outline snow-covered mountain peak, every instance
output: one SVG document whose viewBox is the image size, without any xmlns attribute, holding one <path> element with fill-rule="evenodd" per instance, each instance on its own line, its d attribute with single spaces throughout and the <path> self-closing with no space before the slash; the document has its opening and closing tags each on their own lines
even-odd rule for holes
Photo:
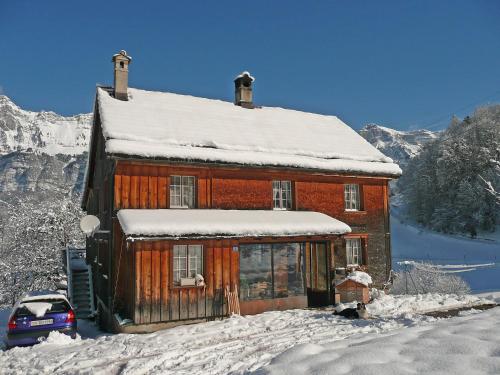
<svg viewBox="0 0 500 375">
<path fill-rule="evenodd" d="M 440 132 L 435 132 L 423 129 L 411 131 L 399 131 L 372 123 L 367 125 L 360 130 L 360 134 L 369 142 L 387 156 L 398 162 L 403 168 L 407 164 L 409 160 L 420 153 L 422 146 L 426 143 L 439 137 Z"/>
<path fill-rule="evenodd" d="M 23 151 L 43 153 L 51 155 L 59 154 L 78 155 L 87 150 L 90 137 L 91 119 L 92 114 L 82 114 L 68 117 L 62 116 L 50 111 L 33 112 L 25 110 L 16 105 L 11 99 L 4 95 L 0 95 L 0 154 L 4 155 L 14 151 Z"/>
</svg>

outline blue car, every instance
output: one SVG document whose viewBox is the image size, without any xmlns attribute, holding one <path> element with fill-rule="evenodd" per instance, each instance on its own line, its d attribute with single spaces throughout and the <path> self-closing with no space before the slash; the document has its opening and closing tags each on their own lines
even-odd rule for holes
<svg viewBox="0 0 500 375">
<path fill-rule="evenodd" d="M 38 291 L 29 293 L 19 300 L 14 307 L 9 317 L 8 324 L 8 328 L 5 343 L 8 349 L 17 346 L 27 346 L 36 344 L 44 340 L 51 332 L 56 331 L 63 333 L 75 338 L 77 331 L 77 322 L 73 308 L 65 296 L 56 292 L 44 291 Z"/>
</svg>

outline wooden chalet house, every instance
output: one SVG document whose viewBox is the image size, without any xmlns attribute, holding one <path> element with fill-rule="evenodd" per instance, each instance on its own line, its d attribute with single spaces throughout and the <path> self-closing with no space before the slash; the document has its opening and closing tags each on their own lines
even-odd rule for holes
<svg viewBox="0 0 500 375">
<path fill-rule="evenodd" d="M 87 261 L 93 268 L 95 297 L 101 321 L 108 329 L 139 332 L 219 317 L 227 313 L 224 289 L 239 290 L 241 314 L 253 314 L 265 311 L 331 304 L 334 300 L 334 281 L 345 276 L 346 268 L 363 268 L 372 276 L 375 286 L 386 281 L 391 267 L 388 182 L 401 174 L 401 169 L 336 117 L 254 105 L 252 95 L 253 78 L 247 71 L 235 78 L 235 103 L 164 92 L 154 92 L 128 88 L 128 68 L 132 58 L 122 51 L 114 57 L 114 87 L 97 87 L 91 143 L 83 205 L 84 211 L 100 218 L 101 230 L 87 241 Z"/>
</svg>

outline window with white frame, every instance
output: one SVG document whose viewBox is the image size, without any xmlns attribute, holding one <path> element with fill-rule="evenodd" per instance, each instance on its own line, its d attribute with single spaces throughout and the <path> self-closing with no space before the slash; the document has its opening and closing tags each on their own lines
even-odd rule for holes
<svg viewBox="0 0 500 375">
<path fill-rule="evenodd" d="M 344 192 L 345 210 L 356 211 L 361 209 L 360 204 L 360 192 L 359 185 L 357 184 L 345 184 L 344 187 Z"/>
<path fill-rule="evenodd" d="M 361 238 L 350 238 L 346 240 L 347 265 L 361 265 L 362 263 L 362 255 Z"/>
<path fill-rule="evenodd" d="M 276 210 L 287 210 L 292 209 L 292 196 L 291 181 L 273 181 L 273 208 Z"/>
<path fill-rule="evenodd" d="M 203 268 L 202 245 L 173 245 L 173 277 L 174 285 L 181 285 L 181 278 L 195 278 L 198 273 L 202 276 Z"/>
<path fill-rule="evenodd" d="M 170 208 L 195 208 L 195 176 L 170 176 Z"/>
</svg>

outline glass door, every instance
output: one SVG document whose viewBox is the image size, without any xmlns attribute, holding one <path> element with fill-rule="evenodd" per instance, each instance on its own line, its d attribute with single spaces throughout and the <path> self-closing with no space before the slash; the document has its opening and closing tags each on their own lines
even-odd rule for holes
<svg viewBox="0 0 500 375">
<path fill-rule="evenodd" d="M 308 305 L 312 307 L 315 306 L 324 306 L 329 304 L 328 271 L 328 248 L 326 242 L 312 242 L 308 244 L 306 251 L 306 275 L 307 287 Z"/>
</svg>

